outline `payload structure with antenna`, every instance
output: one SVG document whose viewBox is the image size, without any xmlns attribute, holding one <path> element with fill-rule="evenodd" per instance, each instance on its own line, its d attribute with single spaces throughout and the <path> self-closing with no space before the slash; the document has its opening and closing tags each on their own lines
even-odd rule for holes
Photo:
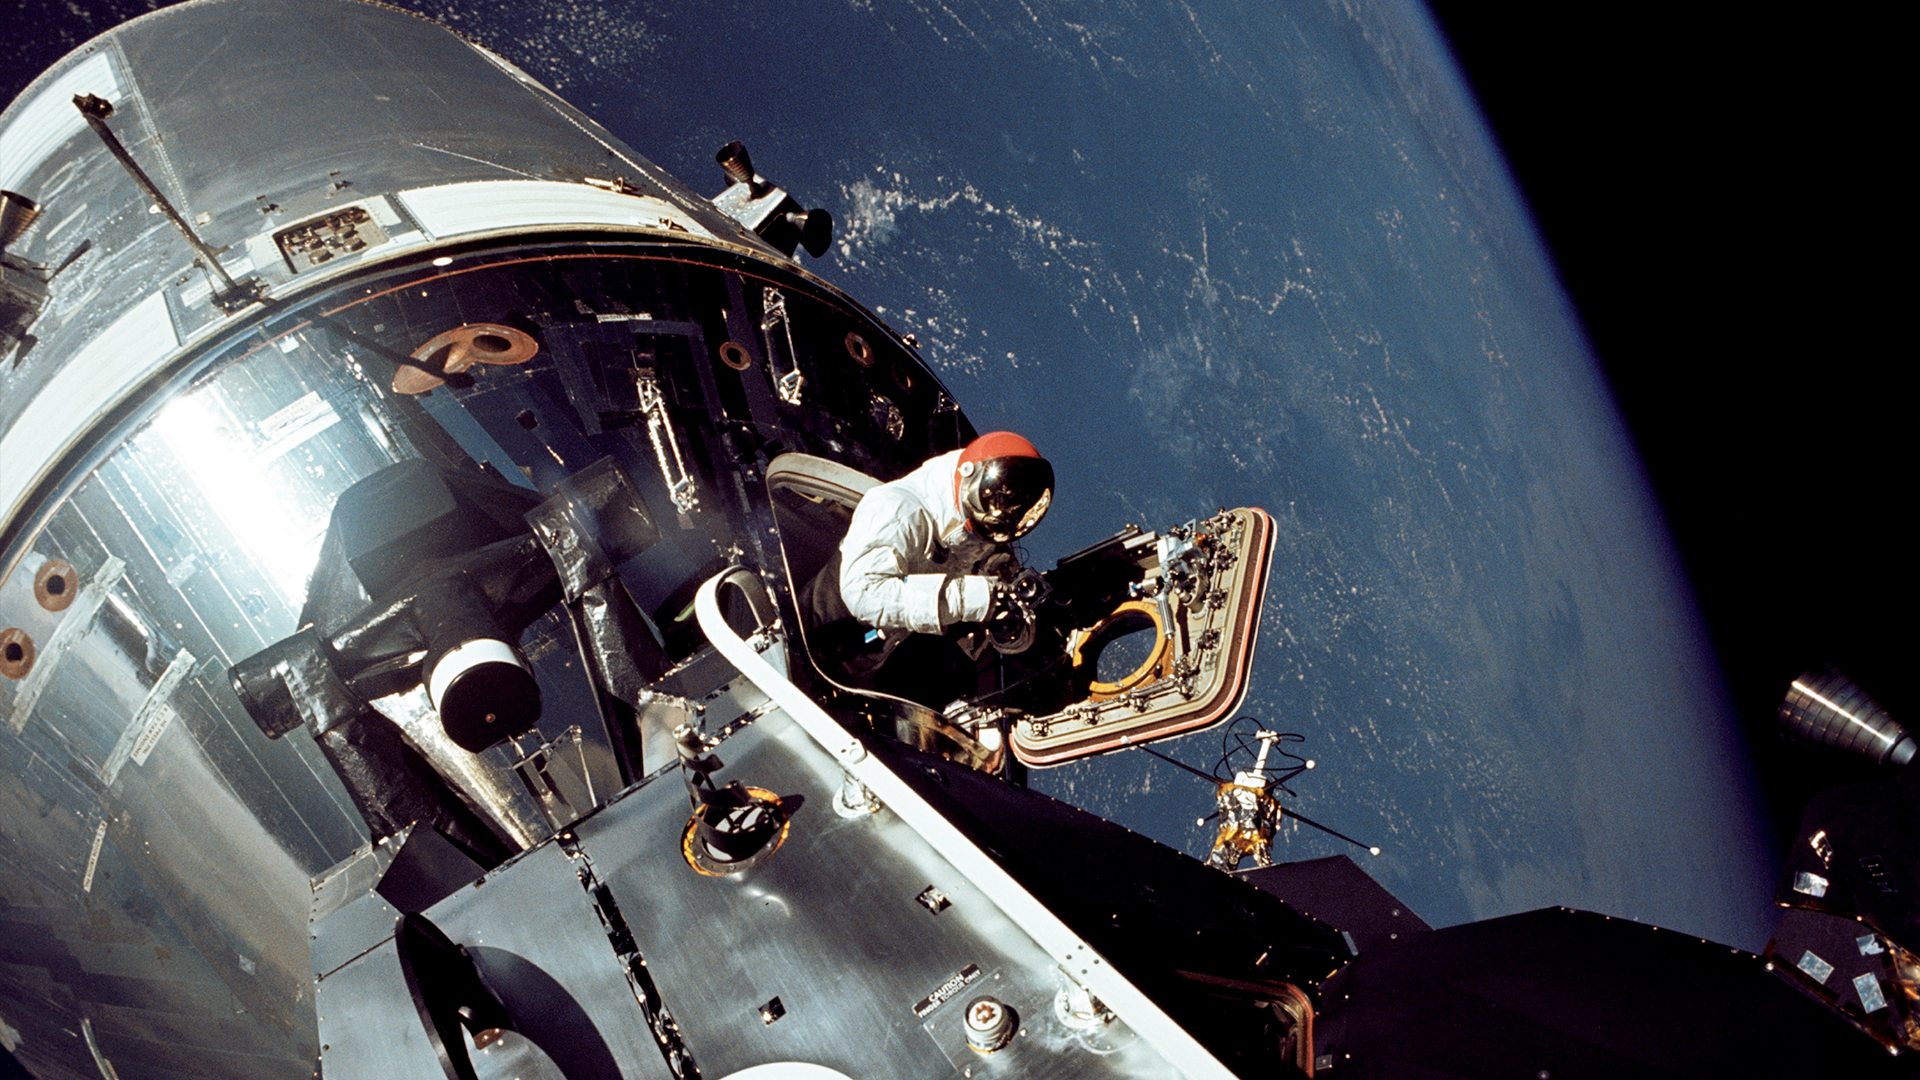
<svg viewBox="0 0 1920 1080">
<path fill-rule="evenodd" d="M 1280 805 L 1268 790 L 1269 781 L 1266 775 L 1266 761 L 1280 733 L 1262 730 L 1256 734 L 1259 745 L 1256 760 L 1250 768 L 1237 773 L 1218 787 L 1217 808 L 1221 823 L 1206 863 L 1216 869 L 1235 870 L 1244 859 L 1251 858 L 1258 868 L 1272 865 L 1272 838 L 1279 826 L 1283 815 Z M 1311 768 L 1310 760 L 1302 768 Z"/>
<path fill-rule="evenodd" d="M 1773 896 L 1782 917 L 1765 951 L 1775 972 L 1888 1048 L 1920 1049 L 1920 854 L 1920 772 L 1911 767 L 1916 743 L 1903 725 L 1850 677 L 1830 667 L 1807 671 L 1791 683 L 1777 711 L 1781 733 L 1791 739 L 1865 757 L 1899 772 L 1834 788 L 1810 799 Z"/>
</svg>

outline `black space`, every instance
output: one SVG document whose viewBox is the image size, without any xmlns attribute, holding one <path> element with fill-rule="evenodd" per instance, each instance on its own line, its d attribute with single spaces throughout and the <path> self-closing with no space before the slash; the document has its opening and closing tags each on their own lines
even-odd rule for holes
<svg viewBox="0 0 1920 1080">
<path fill-rule="evenodd" d="M 1888 324 L 1911 269 L 1897 259 L 1909 231 L 1887 159 L 1906 118 L 1895 117 L 1891 28 L 1845 14 L 1755 17 L 1756 9 L 1611 9 L 1441 1 L 1433 8 L 1519 181 L 1629 424 L 1700 604 L 1760 773 L 1779 837 L 1789 843 L 1809 794 L 1876 769 L 1830 751 L 1785 744 L 1773 734 L 1774 710 L 1793 676 L 1820 663 L 1839 666 L 1900 719 L 1913 699 L 1903 620 L 1912 609 L 1913 579 L 1897 514 L 1912 492 L 1895 370 L 1913 350 Z M 1675 721 L 1686 721 L 1687 702 L 1675 702 Z"/>
</svg>

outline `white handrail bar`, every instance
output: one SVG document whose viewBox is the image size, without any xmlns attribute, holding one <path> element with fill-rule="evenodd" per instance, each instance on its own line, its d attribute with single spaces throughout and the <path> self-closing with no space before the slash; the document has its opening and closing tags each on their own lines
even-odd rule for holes
<svg viewBox="0 0 1920 1080">
<path fill-rule="evenodd" d="M 772 700 L 902 820 L 977 887 L 1075 979 L 1095 995 L 1149 1045 L 1192 1080 L 1235 1080 L 1234 1074 L 998 864 L 882 762 L 867 753 L 858 739 L 782 674 L 728 626 L 717 603 L 718 585 L 741 568 L 731 566 L 703 583 L 695 598 L 697 624 L 718 652 Z"/>
</svg>

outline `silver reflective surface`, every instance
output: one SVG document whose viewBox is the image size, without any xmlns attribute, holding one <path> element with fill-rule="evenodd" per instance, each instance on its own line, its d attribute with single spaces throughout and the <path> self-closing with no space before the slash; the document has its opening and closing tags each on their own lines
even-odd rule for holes
<svg viewBox="0 0 1920 1080">
<path fill-rule="evenodd" d="M 400 913 L 374 890 L 392 860 L 397 845 L 385 844 L 365 847 L 313 882 L 313 897 L 309 915 L 310 955 L 313 977 L 316 983 L 391 936 Z M 317 927 L 324 923 L 328 929 L 325 935 L 318 934 Z"/>
<path fill-rule="evenodd" d="M 465 948 L 490 988 L 514 1016 L 520 1037 L 472 1054 L 472 1062 L 485 1075 L 500 1075 L 514 1062 L 554 1057 L 586 1064 L 593 1080 L 670 1080 L 603 927 L 565 852 L 548 842 L 436 905 L 429 913 L 441 930 Z M 328 1080 L 379 1080 L 399 1076 L 440 1077 L 427 1045 L 426 1033 L 402 976 L 388 923 L 388 939 L 318 982 L 322 1037 L 331 1048 L 322 1063 Z M 315 925 L 321 941 L 340 931 L 337 914 Z M 390 1059 L 383 1050 L 391 1045 L 401 1052 Z"/>
<path fill-rule="evenodd" d="M 0 117 L 10 151 L 1 179 L 49 211 L 8 253 L 65 269 L 54 282 L 32 346 L 0 367 L 0 1016 L 21 1060 L 43 1076 L 311 1077 L 317 1058 L 403 1065 L 418 1043 L 324 1047 L 312 989 L 318 969 L 343 982 L 391 912 L 352 874 L 309 884 L 368 843 L 363 789 L 348 789 L 308 730 L 266 738 L 228 685 L 229 667 L 300 629 L 309 576 L 339 494 L 391 462 L 422 458 L 450 471 L 481 469 L 538 492 L 606 457 L 618 458 L 666 536 L 620 571 L 676 672 L 637 707 L 647 769 L 671 758 L 670 727 L 706 713 L 726 724 L 762 705 L 748 685 L 715 695 L 683 588 L 759 535 L 742 500 L 754 467 L 729 440 L 741 434 L 852 455 L 868 471 L 895 473 L 926 456 L 935 428 L 959 439 L 965 422 L 922 362 L 860 307 L 812 279 L 544 88 L 446 29 L 394 8 L 333 0 L 202 0 L 142 17 L 74 52 Z M 455 779 L 452 797 L 517 849 L 577 811 L 549 819 L 513 774 L 510 747 L 473 755 L 449 746 L 409 694 L 384 702 L 393 738 Z M 601 729 L 567 616 L 540 616 L 517 642 L 538 678 L 546 717 L 523 741 L 537 747 L 579 724 L 579 781 L 601 800 L 619 789 L 623 767 Z M 71 109 L 76 91 L 112 101 L 112 127 L 234 275 L 263 283 L 275 305 L 220 312 L 187 248 Z M 394 393 L 395 360 L 476 322 L 539 339 L 539 355 L 418 396 Z M 73 603 L 43 606 L 33 580 L 53 559 L 72 564 Z M 310 956 L 308 918 L 325 911 L 357 929 Z M 775 281 L 786 318 L 769 332 L 762 308 Z M 774 386 L 805 373 L 805 410 Z M 589 184 L 612 167 L 625 176 L 623 194 Z M 328 1031 L 357 1031 L 357 1017 L 333 1015 Z M 846 353 L 849 335 L 871 345 L 858 363 Z"/>
<path fill-rule="evenodd" d="M 311 740 L 267 744 L 226 687 L 225 666 L 291 629 L 330 500 L 347 482 L 388 459 L 345 435 L 330 409 L 300 405 L 324 373 L 296 340 L 181 398 L 102 466 L 59 511 L 0 594 L 0 622 L 24 628 L 50 646 L 26 680 L 0 682 L 0 712 L 12 769 L 0 775 L 6 826 L 0 883 L 9 940 L 35 943 L 9 960 L 41 973 L 71 1026 L 85 1019 L 101 1056 L 126 1076 L 144 1075 L 184 1047 L 205 1048 L 205 1075 L 305 1075 L 315 1052 L 304 925 L 309 876 L 342 857 L 364 839 L 359 820 Z M 34 569 L 48 558 L 66 559 L 78 569 L 81 599 L 62 613 L 45 612 L 29 591 Z"/>
<path fill-rule="evenodd" d="M 463 750 L 446 734 L 424 688 L 418 685 L 410 691 L 375 700 L 372 706 L 395 724 L 406 739 L 481 816 L 520 847 L 527 847 L 551 831 L 526 787 L 514 779 L 511 766 L 501 760 L 504 750 L 480 755 Z"/>
<path fill-rule="evenodd" d="M 362 848 L 370 837 L 359 806 L 308 729 L 267 738 L 230 687 L 228 668 L 300 629 L 314 564 L 341 492 L 393 462 L 421 458 L 451 472 L 482 471 L 540 493 L 609 456 L 619 461 L 662 535 L 618 572 L 673 668 L 635 703 L 646 772 L 671 760 L 670 728 L 690 718 L 714 731 L 766 708 L 766 697 L 702 648 L 688 597 L 734 545 L 757 535 L 730 468 L 728 433 L 775 407 L 752 275 L 688 244 L 608 241 L 472 251 L 441 265 L 388 266 L 275 317 L 209 354 L 199 375 L 155 397 L 150 415 L 59 503 L 0 589 L 0 622 L 39 648 L 26 670 L 0 678 L 0 897 L 0 929 L 10 943 L 0 973 L 0 1014 L 56 1060 L 91 1068 L 92 1051 L 63 1034 L 86 1028 L 119 1075 L 308 1076 L 320 1049 L 307 934 L 312 879 Z M 814 403 L 865 399 L 882 384 L 923 421 L 944 399 L 919 363 L 836 299 L 791 292 L 780 332 L 800 343 Z M 475 756 L 450 744 L 416 689 L 374 702 L 391 728 L 511 850 L 541 840 L 554 826 L 512 770 L 521 754 L 508 744 Z M 521 743 L 531 749 L 579 726 L 583 784 L 604 800 L 622 785 L 566 613 L 558 607 L 536 618 L 517 642 L 541 685 L 543 720 Z M 517 364 L 475 367 L 471 383 L 411 396 L 393 390 L 396 361 L 454 327 L 505 320 L 539 331 L 539 352 Z M 650 370 L 707 495 L 692 513 L 675 505 L 676 473 L 661 471 L 645 418 L 625 396 L 623 376 Z M 52 559 L 72 564 L 75 601 L 55 612 L 35 598 L 34 577 Z M 863 441 L 888 437 L 856 420 L 785 417 Z M 872 375 L 845 354 L 850 326 L 879 341 Z M 712 361 L 720 343 L 737 343 L 762 366 L 743 372 Z M 896 468 L 922 450 L 889 440 L 885 458 L 860 457 L 866 468 Z"/>
<path fill-rule="evenodd" d="M 742 729 L 717 748 L 727 767 L 716 777 L 801 798 L 785 842 L 772 858 L 739 874 L 715 878 L 696 873 L 682 856 L 681 837 L 689 811 L 683 787 L 666 777 L 579 824 L 580 846 L 612 889 L 659 986 L 705 1075 L 720 1076 L 767 1061 L 811 1061 L 857 1077 L 1045 1076 L 1062 1078 L 1178 1076 L 1180 1072 L 1137 1040 L 1117 1039 L 1097 1053 L 1055 1016 L 1052 1006 L 1060 976 L 1051 958 L 974 886 L 889 809 L 851 819 L 834 814 L 831 803 L 844 775 L 834 760 L 782 712 L 774 710 Z M 959 1017 L 967 1002 L 986 992 L 1012 1005 L 1020 1013 L 1021 1032 L 1007 1048 L 987 1058 L 967 1048 Z M 948 896 L 951 905 L 934 914 L 917 899 L 930 884 Z M 980 975 L 945 995 L 941 989 L 971 968 Z M 760 1010 L 777 996 L 784 1012 L 769 1024 Z"/>
<path fill-rule="evenodd" d="M 323 1041 L 319 1061 L 319 1073 L 330 1080 L 347 1077 L 381 1077 L 437 1080 L 444 1075 L 424 1027 L 415 1017 L 392 937 L 388 937 L 357 962 L 351 963 L 329 976 L 324 983 L 326 1005 L 319 1014 L 320 1035 Z"/>
<path fill-rule="evenodd" d="M 326 760 L 305 730 L 269 741 L 241 707 L 227 681 L 227 667 L 294 631 L 332 505 L 347 485 L 396 460 L 424 455 L 459 465 L 497 455 L 522 483 L 531 482 L 449 390 L 429 408 L 389 390 L 392 365 L 374 360 L 383 338 L 404 354 L 429 327 L 458 321 L 464 290 L 443 285 L 407 299 L 378 305 L 349 340 L 289 317 L 286 330 L 239 342 L 231 360 L 168 403 L 63 503 L 0 591 L 0 626 L 16 627 L 39 647 L 26 676 L 0 680 L 0 857 L 0 934 L 8 943 L 0 1001 L 31 1044 L 43 1047 L 87 1019 L 103 1056 L 129 1078 L 188 1059 L 205 1076 L 308 1076 L 318 1051 L 308 952 L 309 880 L 365 844 L 367 828 Z M 379 702 L 413 746 L 454 778 L 468 801 L 522 847 L 550 831 L 512 770 L 508 748 L 474 756 L 449 745 L 417 692 Z M 546 739 L 593 713 L 563 619 L 538 619 L 522 641 L 549 699 Z M 33 596 L 34 574 L 51 558 L 74 565 L 79 598 L 63 611 L 48 611 Z M 619 787 L 602 731 L 589 722 L 582 757 L 602 798 Z M 595 451 L 577 440 L 541 448 L 556 473 Z M 527 401 L 525 386 L 499 376 L 475 393 L 508 390 Z M 676 550 L 665 544 L 651 566 L 671 572 Z M 552 368 L 534 363 L 525 375 L 553 380 Z"/>
<path fill-rule="evenodd" d="M 1045 952 L 889 809 L 850 820 L 833 814 L 830 803 L 841 774 L 831 757 L 777 709 L 738 729 L 716 748 L 727 764 L 717 778 L 774 790 L 795 808 L 786 838 L 771 858 L 742 873 L 717 878 L 696 872 L 681 851 L 690 802 L 679 776 L 664 776 L 626 793 L 581 822 L 563 840 L 548 840 L 430 908 L 426 915 L 465 951 L 524 1031 L 472 1057 L 482 1075 L 507 1074 L 519 1062 L 538 1070 L 565 1056 L 581 1076 L 669 1077 L 613 946 L 616 919 L 630 934 L 702 1075 L 718 1078 L 772 1062 L 809 1062 L 861 1080 L 974 1077 L 1178 1077 L 1182 1073 L 1116 1022 L 1075 1024 L 1055 1006 L 1068 981 Z M 362 936 L 370 926 L 352 901 L 321 914 L 314 925 L 319 950 L 356 955 L 318 983 L 328 1080 L 381 1080 L 420 1058 L 425 1032 L 402 980 L 390 935 L 369 951 Z M 1014 1009 L 1017 1029 L 1003 1048 L 985 1055 L 967 1046 L 963 1017 L 970 1001 L 988 994 Z M 371 880 L 371 855 L 341 869 L 341 882 Z M 931 883 L 951 901 L 937 912 L 918 899 Z M 615 904 L 601 908 L 589 889 L 595 882 L 608 886 Z M 368 1053 L 373 1044 L 397 1047 L 391 1061 Z"/>
<path fill-rule="evenodd" d="M 79 92 L 112 102 L 111 128 L 236 278 L 259 281 L 280 302 L 308 295 L 314 282 L 422 242 L 472 230 L 416 218 L 403 194 L 512 178 L 593 192 L 584 180 L 621 173 L 635 197 L 708 234 L 773 253 L 707 202 L 506 62 L 428 20 L 390 7 L 337 0 L 203 1 L 172 5 L 117 28 L 67 57 L 0 114 L 7 154 L 0 158 L 0 187 L 38 201 L 41 222 L 9 245 L 9 253 L 44 267 L 71 263 L 50 285 L 45 312 L 31 329 L 39 343 L 0 368 L 0 438 L 51 419 L 70 427 L 49 440 L 7 441 L 10 452 L 38 459 L 118 397 L 110 384 L 159 365 L 175 345 L 223 322 L 190 246 L 147 209 L 151 202 L 81 119 L 71 100 Z M 77 383 L 60 379 L 124 315 L 146 307 L 156 315 Z M 0 479 L 0 516 L 8 516 L 43 461 L 15 459 Z M 498 228 L 523 195 L 467 224 Z M 315 233 L 338 241 L 311 257 Z M 17 522 L 0 521 L 0 534 L 10 545 Z M 340 236 L 342 217 L 361 221 Z"/>
</svg>

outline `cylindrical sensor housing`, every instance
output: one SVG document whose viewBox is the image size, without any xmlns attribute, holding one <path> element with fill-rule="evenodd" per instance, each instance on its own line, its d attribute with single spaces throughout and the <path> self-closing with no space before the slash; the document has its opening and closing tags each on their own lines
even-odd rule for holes
<svg viewBox="0 0 1920 1080">
<path fill-rule="evenodd" d="M 516 648 L 504 641 L 487 637 L 463 642 L 431 661 L 427 680 L 429 696 L 449 737 L 464 749 L 476 754 L 536 727 L 542 706 L 538 684 Z"/>
<path fill-rule="evenodd" d="M 1880 763 L 1905 766 L 1915 757 L 1916 741 L 1886 710 L 1848 677 L 1833 669 L 1808 672 L 1793 682 L 1777 713 L 1784 732 L 1802 740 L 1865 754 Z"/>
<path fill-rule="evenodd" d="M 1014 1010 L 994 997 L 984 995 L 971 1001 L 965 1012 L 964 1027 L 969 1047 L 980 1054 L 991 1054 L 1007 1046 L 1018 1031 L 1018 1018 Z"/>
</svg>

